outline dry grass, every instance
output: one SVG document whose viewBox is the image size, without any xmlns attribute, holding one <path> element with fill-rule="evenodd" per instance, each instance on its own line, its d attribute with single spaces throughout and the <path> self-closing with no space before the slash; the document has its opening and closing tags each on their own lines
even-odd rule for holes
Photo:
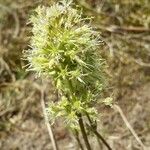
<svg viewBox="0 0 150 150">
<path fill-rule="evenodd" d="M 119 104 L 131 125 L 135 130 L 139 137 L 146 146 L 150 146 L 150 119 L 149 121 L 150 111 L 149 109 L 150 105 L 150 67 L 150 17 L 149 0 L 141 0 L 133 1 L 127 0 L 123 1 L 111 0 L 90 0 L 85 3 L 84 1 L 80 1 L 86 15 L 94 15 L 93 26 L 100 31 L 104 43 L 101 48 L 108 63 L 108 68 L 107 72 L 110 79 L 110 85 L 103 95 L 105 96 L 113 95 L 115 102 Z M 38 0 L 13 0 L 0 0 L 0 149 L 5 150 L 33 150 L 45 150 L 50 149 L 49 137 L 43 119 L 42 111 L 40 103 L 40 95 L 39 88 L 43 88 L 40 79 L 35 79 L 33 74 L 27 72 L 22 68 L 26 63 L 22 58 L 22 50 L 28 48 L 30 31 L 31 27 L 25 23 L 27 23 L 29 15 L 36 6 L 40 4 L 50 5 L 51 1 L 49 0 L 42 1 Z M 141 148 L 136 141 L 123 122 L 119 114 L 110 108 L 102 108 L 98 106 L 100 111 L 103 111 L 99 127 L 102 133 L 114 150 L 141 150 Z M 60 147 L 63 146 L 63 149 L 75 149 L 76 144 L 72 136 L 68 134 L 64 127 L 64 125 L 59 122 L 55 127 L 56 138 L 59 142 Z M 47 86 L 46 93 L 46 100 L 56 99 L 54 91 L 49 81 L 47 79 L 43 84 Z M 93 148 L 98 149 L 96 144 L 94 144 Z M 94 143 L 93 139 L 90 141 Z M 105 150 L 104 146 L 101 148 Z"/>
</svg>

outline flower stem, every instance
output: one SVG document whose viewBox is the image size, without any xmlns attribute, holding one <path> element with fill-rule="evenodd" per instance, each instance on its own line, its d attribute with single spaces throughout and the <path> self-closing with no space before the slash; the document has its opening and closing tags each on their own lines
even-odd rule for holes
<svg viewBox="0 0 150 150">
<path fill-rule="evenodd" d="M 98 134 L 98 132 L 95 125 L 93 123 L 89 115 L 87 114 L 86 114 L 90 124 L 90 128 L 91 130 L 97 137 L 98 138 L 101 140 L 108 149 L 108 150 L 112 150 L 112 149 L 107 142 L 102 136 L 99 132 Z"/>
<path fill-rule="evenodd" d="M 86 133 L 83 121 L 82 116 L 81 114 L 78 114 L 78 119 L 80 120 L 78 120 L 81 131 L 83 137 L 87 150 L 92 150 L 88 140 L 87 133 Z"/>
<path fill-rule="evenodd" d="M 81 150 L 84 150 L 83 146 L 79 138 L 79 134 L 77 130 L 75 130 L 75 137 Z"/>
</svg>

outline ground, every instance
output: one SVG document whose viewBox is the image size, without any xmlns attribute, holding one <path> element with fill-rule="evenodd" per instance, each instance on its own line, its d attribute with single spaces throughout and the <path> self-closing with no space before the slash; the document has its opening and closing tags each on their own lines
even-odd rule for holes
<svg viewBox="0 0 150 150">
<path fill-rule="evenodd" d="M 99 1 L 97 0 L 81 1 L 75 0 L 83 9 L 84 14 L 90 16 L 94 16 L 92 24 L 95 29 L 99 30 L 101 38 L 103 42 L 99 49 L 106 60 L 108 67 L 106 71 L 108 75 L 108 85 L 102 96 L 103 97 L 111 96 L 114 100 L 114 104 L 118 104 L 126 117 L 127 117 L 128 121 L 146 147 L 150 147 L 150 73 L 150 17 L 149 0 L 140 0 L 134 1 L 126 0 L 122 1 L 112 0 L 105 0 Z M 41 105 L 41 89 L 46 86 L 45 95 L 45 101 L 55 100 L 56 96 L 52 85 L 50 79 L 45 79 L 43 83 L 40 78 L 36 77 L 33 72 L 26 72 L 24 67 L 27 63 L 27 61 L 22 59 L 23 55 L 23 50 L 29 48 L 29 37 L 31 33 L 31 25 L 27 24 L 29 16 L 35 7 L 41 4 L 44 5 L 50 5 L 54 1 L 46 0 L 42 1 L 28 0 L 4 0 L 6 1 L 0 0 L 0 149 L 5 150 L 48 150 L 52 149 L 49 137 L 43 117 Z M 99 120 L 98 124 L 99 130 L 111 146 L 113 150 L 142 150 L 141 146 L 138 143 L 125 124 L 117 110 L 99 105 L 97 107 L 99 111 Z M 53 125 L 54 132 L 60 149 L 65 150 L 79 149 L 77 143 L 74 137 L 69 130 L 65 128 L 65 125 L 62 120 L 58 120 L 56 124 Z M 91 136 L 90 141 L 92 143 L 93 150 L 97 150 L 100 148 L 95 139 Z M 105 146 L 101 144 L 101 149 L 106 150 Z"/>
</svg>

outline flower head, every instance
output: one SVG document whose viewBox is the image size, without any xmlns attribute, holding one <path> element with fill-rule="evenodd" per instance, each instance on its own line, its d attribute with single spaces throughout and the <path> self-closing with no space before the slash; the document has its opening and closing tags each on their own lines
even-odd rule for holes
<svg viewBox="0 0 150 150">
<path fill-rule="evenodd" d="M 98 48 L 100 41 L 98 33 L 94 31 L 90 24 L 91 18 L 87 18 L 83 17 L 82 11 L 78 8 L 70 1 L 61 1 L 60 3 L 56 3 L 50 7 L 41 6 L 36 9 L 34 14 L 31 16 L 30 21 L 32 23 L 33 27 L 32 31 L 33 35 L 31 38 L 31 49 L 27 50 L 26 54 L 30 64 L 29 69 L 36 71 L 40 75 L 44 75 L 49 76 L 52 78 L 57 89 L 71 101 L 70 104 L 73 108 L 74 101 L 78 100 L 81 102 L 80 105 L 87 108 L 91 101 L 95 100 L 98 93 L 102 90 L 104 83 L 104 75 L 103 75 L 105 63 L 101 58 L 99 53 Z"/>
</svg>

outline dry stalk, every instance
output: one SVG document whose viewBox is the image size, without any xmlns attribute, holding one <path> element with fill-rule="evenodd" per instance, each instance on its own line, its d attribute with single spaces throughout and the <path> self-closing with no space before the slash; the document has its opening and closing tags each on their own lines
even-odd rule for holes
<svg viewBox="0 0 150 150">
<path fill-rule="evenodd" d="M 42 89 L 41 92 L 41 104 L 44 116 L 45 120 L 45 124 L 46 124 L 49 135 L 51 140 L 52 146 L 54 150 L 58 150 L 58 146 L 56 140 L 55 139 L 55 135 L 54 137 L 53 131 L 49 122 L 48 116 L 46 110 L 44 99 L 44 89 Z"/>
<path fill-rule="evenodd" d="M 144 150 L 146 150 L 147 149 L 140 139 L 137 134 L 133 128 L 130 124 L 123 112 L 121 108 L 117 105 L 115 105 L 113 106 L 114 110 L 117 110 L 122 118 L 125 124 L 135 138 L 136 140 L 142 148 Z"/>
</svg>

